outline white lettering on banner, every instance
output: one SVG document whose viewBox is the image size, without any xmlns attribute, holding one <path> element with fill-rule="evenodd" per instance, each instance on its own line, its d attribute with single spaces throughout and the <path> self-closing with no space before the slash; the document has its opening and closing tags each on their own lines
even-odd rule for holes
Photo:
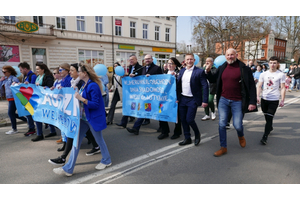
<svg viewBox="0 0 300 200">
<path fill-rule="evenodd" d="M 167 84 L 171 85 L 171 80 L 169 79 L 149 79 L 151 80 L 146 79 L 143 79 L 139 80 L 134 80 L 124 81 L 124 84 L 127 85 L 151 85 L 149 84 L 154 85 L 169 85 Z"/>
<path fill-rule="evenodd" d="M 49 106 L 52 106 L 57 108 L 62 111 L 62 109 L 64 113 L 70 116 L 72 113 L 72 111 L 71 110 L 67 110 L 68 105 L 70 104 L 71 100 L 73 100 L 73 116 L 77 116 L 78 115 L 77 110 L 78 107 L 79 109 L 79 104 L 77 99 L 71 94 L 67 94 L 63 95 L 59 94 L 50 94 L 46 93 L 43 100 L 41 104 L 45 105 L 48 103 Z"/>
</svg>

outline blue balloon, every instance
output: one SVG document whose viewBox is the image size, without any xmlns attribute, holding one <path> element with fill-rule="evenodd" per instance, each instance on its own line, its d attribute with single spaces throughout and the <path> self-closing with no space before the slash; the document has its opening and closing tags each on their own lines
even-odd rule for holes
<svg viewBox="0 0 300 200">
<path fill-rule="evenodd" d="M 16 77 L 18 77 L 22 75 L 20 71 L 19 67 L 15 66 L 12 66 L 15 70 L 17 73 Z"/>
<path fill-rule="evenodd" d="M 120 76 L 123 76 L 125 73 L 125 71 L 123 67 L 121 66 L 117 66 L 115 69 L 115 73 Z"/>
<path fill-rule="evenodd" d="M 194 65 L 197 65 L 199 63 L 199 59 L 200 60 L 198 55 L 194 54 L 194 56 L 195 60 Z"/>
<path fill-rule="evenodd" d="M 226 63 L 226 57 L 223 55 L 221 55 L 217 57 L 214 61 L 214 66 L 217 68 L 223 64 L 225 61 Z"/>
<path fill-rule="evenodd" d="M 284 73 L 288 73 L 289 69 L 287 67 L 284 71 Z"/>
<path fill-rule="evenodd" d="M 157 63 L 157 59 L 155 57 L 151 57 L 153 58 L 153 62 L 156 66 Z"/>
<path fill-rule="evenodd" d="M 98 76 L 102 76 L 106 75 L 107 71 L 107 67 L 105 65 L 101 64 L 98 64 L 94 66 L 94 69 L 96 73 Z"/>
</svg>

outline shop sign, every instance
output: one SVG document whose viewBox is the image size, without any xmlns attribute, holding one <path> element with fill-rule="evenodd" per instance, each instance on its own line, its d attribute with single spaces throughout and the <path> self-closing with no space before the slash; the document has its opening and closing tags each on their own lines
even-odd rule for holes
<svg viewBox="0 0 300 200">
<path fill-rule="evenodd" d="M 118 48 L 121 49 L 131 50 L 135 50 L 135 46 L 129 45 L 118 45 Z"/>
<path fill-rule="evenodd" d="M 115 21 L 115 25 L 118 26 L 122 26 L 122 20 L 120 20 L 116 19 Z"/>
<path fill-rule="evenodd" d="M 17 25 L 15 25 L 17 29 L 21 31 L 26 33 L 30 33 L 35 32 L 39 30 L 39 26 L 37 24 L 27 21 L 22 21 L 17 23 L 15 24 Z"/>
<path fill-rule="evenodd" d="M 161 52 L 167 52 L 172 53 L 173 51 L 173 49 L 159 48 L 154 47 L 153 46 L 152 51 Z"/>
</svg>

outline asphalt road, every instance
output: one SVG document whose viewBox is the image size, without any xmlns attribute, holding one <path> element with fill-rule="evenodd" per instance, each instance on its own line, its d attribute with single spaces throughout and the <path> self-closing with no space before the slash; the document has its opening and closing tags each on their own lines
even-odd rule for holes
<svg viewBox="0 0 300 200">
<path fill-rule="evenodd" d="M 274 121 L 274 129 L 265 147 L 259 142 L 262 137 L 265 123 L 263 115 L 260 111 L 256 113 L 245 114 L 244 123 L 244 128 L 247 144 L 245 148 L 240 148 L 236 132 L 232 127 L 227 133 L 228 153 L 222 157 L 214 158 L 213 153 L 219 149 L 218 124 L 218 118 L 214 121 L 200 121 L 204 114 L 204 109 L 199 107 L 196 119 L 202 136 L 200 145 L 196 147 L 192 144 L 182 147 L 177 145 L 184 137 L 174 140 L 169 139 L 157 140 L 158 121 L 151 120 L 150 124 L 141 128 L 138 136 L 128 133 L 126 129 L 120 128 L 115 125 L 110 125 L 102 132 L 111 156 L 113 165 L 102 171 L 98 171 L 94 168 L 101 159 L 101 154 L 86 157 L 85 153 L 93 147 L 87 144 L 88 140 L 84 139 L 74 172 L 72 177 L 59 176 L 53 173 L 52 169 L 56 167 L 47 162 L 49 158 L 55 158 L 62 154 L 55 150 L 60 147 L 55 141 L 59 139 L 60 135 L 37 142 L 32 142 L 30 137 L 23 137 L 27 129 L 27 124 L 18 124 L 19 133 L 14 135 L 5 134 L 11 127 L 0 127 L 0 184 L 55 184 L 86 183 L 135 184 L 300 184 L 300 158 L 299 154 L 300 132 L 299 118 L 300 92 L 287 93 L 286 104 L 283 108 L 278 109 Z M 119 122 L 122 116 L 120 108 L 116 112 L 114 122 Z M 170 129 L 174 130 L 174 124 L 170 123 Z M 50 130 L 44 130 L 44 134 L 48 134 Z M 129 123 L 130 128 L 134 123 Z"/>
</svg>

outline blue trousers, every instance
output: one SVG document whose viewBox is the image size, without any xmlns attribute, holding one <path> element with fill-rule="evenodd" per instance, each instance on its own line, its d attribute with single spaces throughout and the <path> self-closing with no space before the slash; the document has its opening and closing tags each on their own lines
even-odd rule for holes
<svg viewBox="0 0 300 200">
<path fill-rule="evenodd" d="M 226 125 L 228 122 L 228 115 L 231 110 L 231 114 L 232 112 L 233 125 L 236 130 L 239 137 L 240 137 L 244 136 L 243 127 L 243 118 L 244 116 L 242 112 L 242 101 L 236 101 L 227 99 L 223 97 L 221 97 L 219 101 L 218 107 L 219 117 L 219 132 L 220 146 L 226 148 L 227 146 L 227 138 Z"/>
<path fill-rule="evenodd" d="M 37 134 L 38 136 L 42 136 L 43 134 L 43 123 L 41 122 L 35 122 L 36 124 L 37 130 Z M 56 131 L 54 126 L 49 124 L 50 129 L 50 133 L 55 133 Z"/>
<path fill-rule="evenodd" d="M 190 126 L 193 130 L 195 135 L 195 137 L 200 137 L 200 132 L 197 125 L 195 121 L 195 118 L 197 111 L 198 106 L 196 101 L 193 97 L 189 97 L 181 96 L 181 99 L 178 106 L 179 106 L 179 112 L 183 129 L 184 133 L 185 139 L 189 139 L 191 137 L 190 128 Z"/>
<path fill-rule="evenodd" d="M 90 129 L 95 139 L 101 150 L 102 158 L 100 162 L 107 165 L 111 163 L 111 158 L 107 147 L 102 135 L 102 131 L 95 131 L 88 121 L 82 120 L 81 118 L 80 123 L 80 128 L 79 133 L 78 144 L 77 148 L 73 145 L 68 162 L 63 166 L 63 170 L 68 173 L 72 174 L 74 170 L 75 165 L 78 155 L 82 141 L 85 136 L 85 135 L 89 128 Z"/>
<path fill-rule="evenodd" d="M 8 106 L 8 115 L 11 121 L 12 129 L 16 130 L 17 129 L 16 126 L 16 118 L 21 119 L 23 121 L 27 122 L 27 119 L 24 117 L 19 117 L 18 114 L 15 113 L 17 109 L 16 108 L 15 102 L 13 101 L 9 101 Z"/>
</svg>

